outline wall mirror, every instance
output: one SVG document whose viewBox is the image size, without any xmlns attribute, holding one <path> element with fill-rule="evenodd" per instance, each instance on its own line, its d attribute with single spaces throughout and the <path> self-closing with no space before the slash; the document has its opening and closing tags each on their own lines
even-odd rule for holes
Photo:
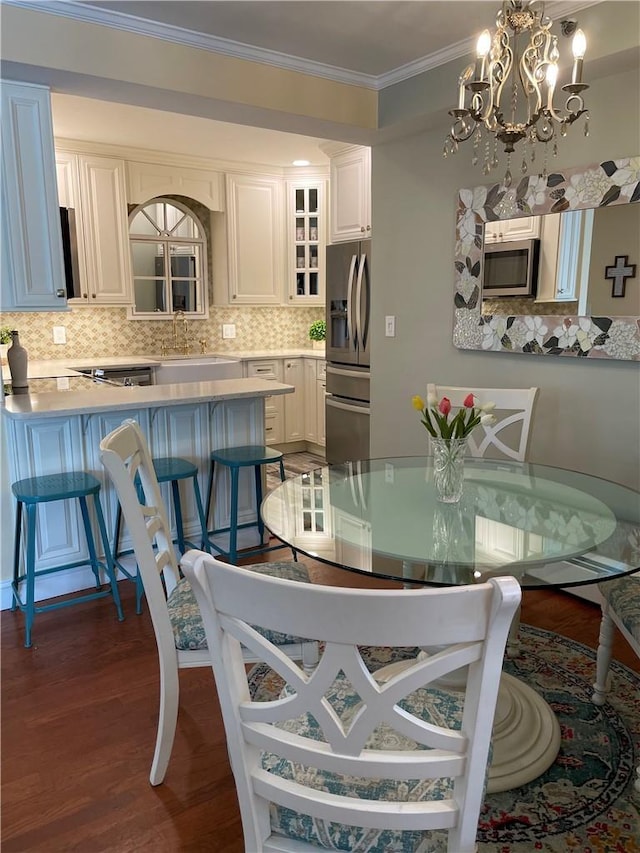
<svg viewBox="0 0 640 853">
<path fill-rule="evenodd" d="M 525 176 L 516 186 L 507 188 L 500 184 L 464 189 L 459 192 L 456 225 L 454 316 L 453 343 L 462 349 L 631 360 L 640 361 L 640 203 L 640 157 L 632 157 L 536 176 Z M 507 248 L 509 241 L 521 253 L 536 244 L 539 255 L 536 296 L 496 297 L 497 287 L 483 293 L 485 251 L 496 252 L 496 242 Z"/>
</svg>

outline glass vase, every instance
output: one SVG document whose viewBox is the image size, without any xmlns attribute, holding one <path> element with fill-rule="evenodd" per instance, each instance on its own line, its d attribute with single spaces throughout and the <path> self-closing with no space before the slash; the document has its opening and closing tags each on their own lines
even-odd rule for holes
<svg viewBox="0 0 640 853">
<path fill-rule="evenodd" d="M 464 460 L 467 449 L 467 438 L 454 439 L 430 438 L 433 456 L 434 483 L 438 500 L 444 503 L 456 503 L 460 501 L 463 492 L 464 470 Z"/>
</svg>

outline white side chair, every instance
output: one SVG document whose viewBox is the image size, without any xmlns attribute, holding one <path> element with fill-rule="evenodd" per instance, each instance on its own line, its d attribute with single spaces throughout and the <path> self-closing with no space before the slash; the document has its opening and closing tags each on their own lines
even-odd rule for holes
<svg viewBox="0 0 640 853">
<path fill-rule="evenodd" d="M 640 659 L 640 572 L 598 584 L 598 589 L 602 599 L 602 616 L 597 654 L 596 677 L 592 699 L 593 703 L 600 706 L 605 704 L 610 688 L 609 666 L 611 661 L 614 632 L 617 627 L 635 653 Z M 640 764 L 637 769 L 637 776 L 634 787 L 640 794 Z"/>
<path fill-rule="evenodd" d="M 473 457 L 484 457 L 488 451 L 495 450 L 507 458 L 522 462 L 527 460 L 532 418 L 539 388 L 535 387 L 521 389 L 458 387 L 441 385 L 430 383 L 427 388 L 428 394 L 434 394 L 439 400 L 445 396 L 449 398 L 454 409 L 463 407 L 463 400 L 471 392 L 483 403 L 493 401 L 497 405 L 492 413 L 496 419 L 495 423 L 489 426 L 479 425 L 468 440 L 469 451 Z"/>
<path fill-rule="evenodd" d="M 180 575 L 166 510 L 145 436 L 135 421 L 127 420 L 99 443 L 101 460 L 115 487 L 132 540 L 134 552 L 152 620 L 157 645 L 160 670 L 160 701 L 158 731 L 150 775 L 151 785 L 158 785 L 164 780 L 175 736 L 179 702 L 178 668 L 211 666 L 203 624 L 195 598 L 187 580 Z M 318 643 L 283 633 L 276 628 L 271 640 L 281 648 L 283 653 L 303 662 L 305 669 L 311 671 L 318 661 Z M 257 573 L 268 573 L 305 583 L 309 582 L 308 572 L 302 564 L 294 562 L 275 562 L 247 566 L 255 578 Z M 247 648 L 244 659 L 248 662 L 260 661 Z M 141 504 L 136 479 L 140 482 L 144 499 Z"/>
<path fill-rule="evenodd" d="M 522 462 L 527 460 L 532 419 L 539 389 L 537 387 L 504 389 L 447 386 L 430 383 L 427 387 L 427 392 L 436 396 L 438 400 L 445 396 L 449 398 L 454 409 L 463 408 L 463 402 L 468 393 L 473 393 L 482 404 L 493 400 L 496 405 L 492 413 L 495 417 L 495 423 L 487 426 L 479 425 L 468 439 L 469 452 L 474 457 L 479 458 L 484 457 L 487 452 L 498 451 L 494 455 Z M 519 633 L 520 621 L 520 612 L 518 611 L 512 625 L 507 646 L 507 655 L 512 658 L 518 657 L 520 649 Z"/>
<path fill-rule="evenodd" d="M 203 551 L 187 552 L 181 563 L 200 604 L 237 791 L 247 853 L 341 849 L 445 851 L 467 853 L 475 852 L 478 818 L 483 799 L 493 721 L 508 629 L 521 596 L 516 579 L 504 577 L 477 586 L 411 590 L 366 590 L 293 583 L 228 567 Z M 317 668 L 308 676 L 255 629 L 254 625 L 304 634 L 325 643 Z M 252 701 L 241 648 L 249 647 L 287 682 L 277 701 Z M 376 679 L 360 655 L 359 646 L 428 648 L 432 656 L 416 655 L 396 674 Z M 435 681 L 456 672 L 456 690 L 448 691 Z"/>
</svg>

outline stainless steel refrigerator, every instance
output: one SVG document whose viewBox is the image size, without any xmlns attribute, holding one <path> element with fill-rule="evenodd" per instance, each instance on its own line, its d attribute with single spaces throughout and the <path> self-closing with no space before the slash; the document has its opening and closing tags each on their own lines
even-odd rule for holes
<svg viewBox="0 0 640 853">
<path fill-rule="evenodd" d="M 339 463 L 369 458 L 371 266 L 371 239 L 327 246 L 326 262 L 327 326 L 326 349 L 327 364 L 326 383 L 326 457 L 328 463 Z"/>
</svg>

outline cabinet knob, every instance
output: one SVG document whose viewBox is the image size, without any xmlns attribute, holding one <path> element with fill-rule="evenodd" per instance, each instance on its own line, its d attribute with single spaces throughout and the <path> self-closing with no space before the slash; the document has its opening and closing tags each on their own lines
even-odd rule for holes
<svg viewBox="0 0 640 853">
<path fill-rule="evenodd" d="M 371 230 L 371 225 L 368 225 L 366 230 L 369 231 Z"/>
<path fill-rule="evenodd" d="M 237 298 L 237 295 L 235 294 L 234 293 L 232 298 L 235 299 Z"/>
<path fill-rule="evenodd" d="M 364 234 L 365 230 L 364 226 L 361 226 L 360 230 L 361 230 Z"/>
<path fill-rule="evenodd" d="M 64 289 L 57 289 L 56 292 L 56 297 L 63 298 L 66 296 L 66 293 Z"/>
<path fill-rule="evenodd" d="M 92 294 L 92 298 L 95 299 L 96 299 L 96 294 Z"/>
<path fill-rule="evenodd" d="M 88 298 L 86 293 L 83 293 L 82 296 L 82 298 L 86 299 Z"/>
</svg>

